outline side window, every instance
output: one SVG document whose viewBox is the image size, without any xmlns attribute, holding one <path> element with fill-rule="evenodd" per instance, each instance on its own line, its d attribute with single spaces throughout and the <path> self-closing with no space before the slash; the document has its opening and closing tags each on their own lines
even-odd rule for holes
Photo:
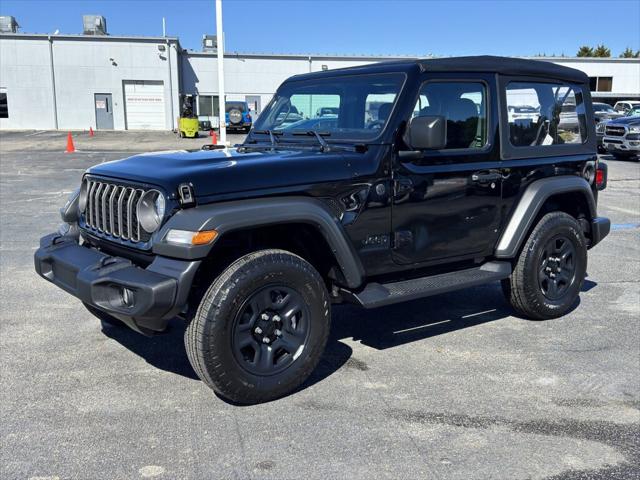
<svg viewBox="0 0 640 480">
<path fill-rule="evenodd" d="M 506 95 L 510 142 L 514 146 L 543 146 L 563 144 L 582 144 L 586 139 L 586 123 L 585 110 L 581 88 L 572 85 L 530 82 L 512 82 L 507 85 Z"/>
<path fill-rule="evenodd" d="M 487 129 L 486 88 L 484 84 L 477 82 L 427 82 L 422 87 L 413 112 L 413 116 L 444 116 L 447 123 L 447 140 L 446 149 L 478 149 L 484 147 L 487 142 Z"/>
</svg>

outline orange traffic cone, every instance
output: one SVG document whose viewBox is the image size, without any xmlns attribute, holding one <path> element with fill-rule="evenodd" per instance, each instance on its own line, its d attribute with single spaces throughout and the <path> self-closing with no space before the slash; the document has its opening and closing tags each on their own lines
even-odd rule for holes
<svg viewBox="0 0 640 480">
<path fill-rule="evenodd" d="M 214 130 L 211 130 L 210 136 L 211 135 L 212 144 L 215 145 L 217 144 L 217 136 Z"/>
<path fill-rule="evenodd" d="M 94 132 L 92 128 L 92 126 L 90 126 L 89 133 L 89 137 L 94 137 Z"/>
<path fill-rule="evenodd" d="M 71 132 L 68 132 L 67 141 L 66 153 L 71 153 L 75 152 L 75 149 Z"/>
</svg>

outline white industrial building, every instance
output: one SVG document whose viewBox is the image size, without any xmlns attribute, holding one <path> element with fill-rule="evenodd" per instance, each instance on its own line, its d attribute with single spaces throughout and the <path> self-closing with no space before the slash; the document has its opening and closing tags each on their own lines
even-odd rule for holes
<svg viewBox="0 0 640 480">
<path fill-rule="evenodd" d="M 147 129 L 170 130 L 176 128 L 182 94 L 195 94 L 198 116 L 217 125 L 217 61 L 215 51 L 197 52 L 183 49 L 176 37 L 128 37 L 106 35 L 106 28 L 88 32 L 85 24 L 85 34 L 74 35 L 17 33 L 11 30 L 0 33 L 0 129 L 105 129 L 126 130 Z M 225 53 L 225 76 L 226 100 L 247 100 L 255 116 L 266 105 L 281 82 L 293 74 L 352 66 L 394 59 L 399 57 L 257 54 Z M 619 99 L 640 99 L 640 59 L 606 58 L 545 58 L 541 59 L 583 70 L 590 78 L 593 98 L 611 103 Z"/>
</svg>

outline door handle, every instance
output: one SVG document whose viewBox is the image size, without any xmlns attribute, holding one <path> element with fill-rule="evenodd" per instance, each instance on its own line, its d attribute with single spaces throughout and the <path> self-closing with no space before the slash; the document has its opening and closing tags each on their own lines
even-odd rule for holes
<svg viewBox="0 0 640 480">
<path fill-rule="evenodd" d="M 481 183 L 488 182 L 492 182 L 497 181 L 502 179 L 502 175 L 499 173 L 491 172 L 489 173 L 474 173 L 471 177 L 472 181 Z"/>
</svg>

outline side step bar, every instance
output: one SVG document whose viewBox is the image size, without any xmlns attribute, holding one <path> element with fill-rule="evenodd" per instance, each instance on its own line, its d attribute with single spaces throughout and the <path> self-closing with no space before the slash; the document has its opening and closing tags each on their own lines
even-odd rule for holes
<svg viewBox="0 0 640 480">
<path fill-rule="evenodd" d="M 357 293 L 344 290 L 343 293 L 346 298 L 366 308 L 373 308 L 435 295 L 488 283 L 506 278 L 511 274 L 511 263 L 495 261 L 486 263 L 479 267 L 469 269 L 386 284 L 372 283 L 368 284 L 361 292 Z"/>
</svg>

